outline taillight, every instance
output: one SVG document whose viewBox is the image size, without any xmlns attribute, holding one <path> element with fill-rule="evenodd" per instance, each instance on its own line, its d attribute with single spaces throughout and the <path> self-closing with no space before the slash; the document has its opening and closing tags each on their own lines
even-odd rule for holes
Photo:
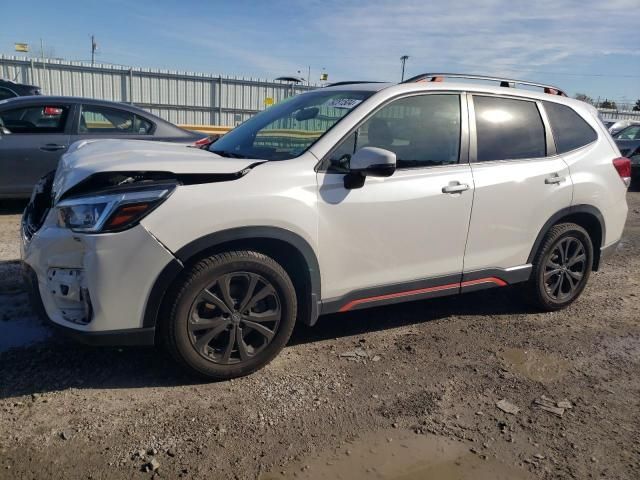
<svg viewBox="0 0 640 480">
<path fill-rule="evenodd" d="M 199 148 L 203 148 L 207 146 L 212 143 L 211 139 L 209 137 L 205 137 L 201 139 L 196 141 L 193 145 L 194 147 Z"/>
<path fill-rule="evenodd" d="M 620 157 L 613 160 L 613 164 L 620 177 L 625 185 L 629 188 L 631 181 L 631 159 L 624 157 Z"/>
</svg>

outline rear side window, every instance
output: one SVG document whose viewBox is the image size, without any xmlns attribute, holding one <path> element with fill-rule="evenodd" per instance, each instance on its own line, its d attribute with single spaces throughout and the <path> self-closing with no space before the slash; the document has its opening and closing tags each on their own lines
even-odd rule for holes
<svg viewBox="0 0 640 480">
<path fill-rule="evenodd" d="M 15 97 L 16 96 L 11 90 L 1 87 L 0 88 L 0 100 L 11 98 Z"/>
<path fill-rule="evenodd" d="M 0 117 L 4 125 L 10 132 L 18 134 L 47 133 L 60 133 L 64 132 L 65 125 L 69 107 L 60 105 L 40 105 L 38 106 L 32 106 L 0 112 Z"/>
<path fill-rule="evenodd" d="M 546 142 L 544 126 L 536 104 L 530 101 L 494 97 L 474 96 L 473 100 L 474 104 L 477 136 L 477 160 L 482 161 L 537 158 L 546 157 Z"/>
<path fill-rule="evenodd" d="M 135 115 L 134 126 L 134 133 L 139 134 L 150 134 L 153 128 L 153 124 L 149 121 L 138 115 Z"/>
<path fill-rule="evenodd" d="M 83 105 L 82 110 L 79 128 L 79 133 L 84 134 L 138 134 L 140 135 L 149 134 L 153 128 L 153 124 L 147 120 L 128 111 L 105 107 L 89 105 Z"/>
<path fill-rule="evenodd" d="M 597 133 L 588 125 L 584 119 L 571 108 L 560 104 L 545 101 L 544 106 L 553 132 L 557 153 L 564 153 L 581 147 L 593 142 L 597 139 Z"/>
</svg>

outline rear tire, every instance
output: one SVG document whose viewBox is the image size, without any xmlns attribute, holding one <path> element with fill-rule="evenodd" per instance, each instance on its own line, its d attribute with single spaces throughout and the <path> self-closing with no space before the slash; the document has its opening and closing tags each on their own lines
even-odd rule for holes
<svg viewBox="0 0 640 480">
<path fill-rule="evenodd" d="M 224 380 L 247 375 L 267 365 L 284 347 L 289 339 L 295 324 L 297 307 L 296 293 L 290 278 L 284 269 L 273 259 L 255 251 L 232 251 L 211 256 L 196 263 L 185 275 L 182 280 L 171 292 L 169 314 L 161 324 L 161 339 L 171 354 L 178 362 L 192 371 L 209 379 Z"/>
<path fill-rule="evenodd" d="M 555 311 L 567 307 L 579 297 L 587 283 L 593 266 L 593 246 L 587 231 L 575 223 L 562 223 L 552 227 L 546 235 L 534 259 L 532 274 L 528 282 L 523 285 L 522 293 L 525 301 L 541 311 Z"/>
</svg>

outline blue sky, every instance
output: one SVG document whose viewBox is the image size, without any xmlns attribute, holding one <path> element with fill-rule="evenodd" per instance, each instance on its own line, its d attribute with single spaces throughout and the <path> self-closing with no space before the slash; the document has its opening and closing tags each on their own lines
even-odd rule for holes
<svg viewBox="0 0 640 480">
<path fill-rule="evenodd" d="M 584 92 L 595 98 L 604 96 L 619 102 L 640 99 L 640 0 L 541 0 L 531 1 L 509 0 L 311 0 L 295 2 L 276 0 L 262 1 L 126 0 L 30 0 L 27 15 L 21 2 L 6 2 L 1 9 L 0 53 L 13 54 L 13 42 L 28 42 L 37 55 L 41 37 L 46 51 L 67 59 L 90 59 L 90 35 L 95 33 L 99 47 L 97 58 L 99 62 L 176 70 L 197 71 L 266 78 L 302 71 L 304 77 L 310 65 L 312 82 L 317 81 L 323 67 L 332 81 L 351 79 L 400 80 L 400 55 L 408 54 L 407 76 L 431 70 L 501 75 L 555 84 L 573 93 Z"/>
</svg>

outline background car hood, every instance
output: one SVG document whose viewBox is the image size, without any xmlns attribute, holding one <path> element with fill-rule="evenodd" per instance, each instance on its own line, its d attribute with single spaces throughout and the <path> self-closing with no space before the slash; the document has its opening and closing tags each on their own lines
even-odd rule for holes
<svg viewBox="0 0 640 480">
<path fill-rule="evenodd" d="M 54 179 L 53 190 L 56 201 L 67 190 L 95 173 L 122 171 L 130 172 L 135 171 L 147 172 L 151 171 L 181 174 L 234 174 L 262 160 L 249 159 L 226 158 L 204 150 L 170 143 L 135 140 L 122 140 L 107 139 L 103 140 L 85 140 L 74 143 L 60 159 Z"/>
</svg>

